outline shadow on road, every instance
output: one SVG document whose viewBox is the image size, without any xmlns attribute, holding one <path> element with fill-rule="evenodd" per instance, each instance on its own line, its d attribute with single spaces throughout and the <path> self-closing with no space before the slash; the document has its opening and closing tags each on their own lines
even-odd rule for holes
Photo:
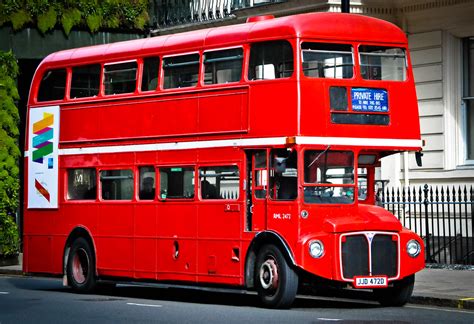
<svg viewBox="0 0 474 324">
<path fill-rule="evenodd" d="M 183 288 L 158 284 L 147 284 L 142 285 L 134 284 L 120 284 L 115 287 L 107 286 L 103 287 L 93 294 L 77 294 L 67 287 L 63 287 L 60 279 L 52 278 L 10 278 L 9 282 L 19 289 L 45 291 L 72 294 L 79 296 L 79 300 L 96 302 L 101 301 L 106 301 L 136 299 L 155 301 L 164 301 L 186 303 L 223 305 L 247 307 L 260 307 L 260 302 L 258 297 L 255 293 L 238 290 L 233 291 L 230 289 L 190 287 Z M 377 304 L 369 301 L 353 299 L 340 299 L 344 296 L 331 296 L 331 292 L 323 292 L 324 296 L 298 296 L 292 307 L 294 309 L 309 309 L 313 308 L 336 309 L 364 309 L 381 307 Z M 363 294 L 358 295 L 350 291 L 348 297 L 366 299 L 367 296 Z"/>
</svg>

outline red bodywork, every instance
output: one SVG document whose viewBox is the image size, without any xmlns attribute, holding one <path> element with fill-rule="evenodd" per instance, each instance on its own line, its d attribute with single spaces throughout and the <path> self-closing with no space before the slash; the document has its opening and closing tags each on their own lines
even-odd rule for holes
<svg viewBox="0 0 474 324">
<path fill-rule="evenodd" d="M 416 234 L 403 228 L 392 214 L 375 205 L 373 189 L 369 190 L 367 201 L 344 205 L 304 204 L 302 166 L 299 170 L 298 200 L 290 201 L 267 200 L 254 216 L 252 230 L 246 231 L 246 149 L 288 147 L 298 150 L 300 165 L 304 149 L 324 150 L 330 144 L 332 149 L 374 153 L 381 157 L 397 152 L 421 149 L 420 145 L 404 144 L 420 142 L 419 120 L 414 82 L 409 56 L 406 82 L 363 80 L 358 72 L 352 79 L 318 79 L 305 77 L 301 69 L 300 44 L 306 41 L 349 44 L 354 47 L 355 71 L 359 70 L 358 49 L 359 44 L 408 47 L 404 33 L 388 22 L 357 15 L 325 13 L 314 13 L 179 34 L 63 51 L 49 55 L 40 65 L 33 80 L 28 106 L 29 111 L 44 106 L 59 105 L 61 114 L 59 149 L 64 152 L 78 148 L 131 147 L 130 151 L 125 150 L 112 153 L 60 154 L 59 189 L 59 209 L 24 209 L 24 272 L 63 274 L 65 252 L 69 235 L 78 227 L 83 228 L 92 238 L 96 255 L 98 275 L 143 279 L 246 285 L 245 267 L 249 249 L 257 233 L 270 232 L 279 236 L 286 245 L 290 256 L 296 266 L 312 274 L 332 280 L 343 281 L 340 244 L 342 234 L 365 232 L 393 233 L 398 245 L 399 268 L 394 280 L 413 274 L 424 267 L 423 252 L 415 260 L 406 254 L 406 243 L 411 239 L 421 240 Z M 151 92 L 106 96 L 102 85 L 99 95 L 93 98 L 70 99 L 67 92 L 63 101 L 37 102 L 37 92 L 43 75 L 48 69 L 67 67 L 69 88 L 71 81 L 71 67 L 86 64 L 138 60 L 140 66 L 143 58 L 152 55 L 164 56 L 183 53 L 202 53 L 207 50 L 243 46 L 245 58 L 242 81 L 234 84 L 203 85 L 202 78 L 195 88 L 159 90 Z M 139 201 L 135 176 L 135 197 L 130 201 L 67 201 L 67 168 L 94 167 L 98 170 L 128 168 L 137 173 L 138 167 L 143 165 L 164 166 L 189 166 L 236 165 L 240 171 L 239 199 L 235 201 L 202 200 L 197 193 L 192 201 L 169 200 Z M 343 125 L 331 123 L 328 93 L 329 86 L 385 88 L 389 95 L 390 125 Z M 284 79 L 252 81 L 246 80 L 250 43 L 277 39 L 288 40 L 293 47 L 295 66 L 293 76 Z M 179 143 L 195 143 L 191 148 L 148 150 L 133 150 L 132 145 Z M 308 241 L 320 239 L 325 244 L 325 255 L 318 260 L 308 254 Z M 217 143 L 222 140 L 234 140 L 238 143 L 213 147 L 194 145 L 204 142 Z M 174 258 L 175 242 L 179 242 L 180 258 Z M 373 172 L 369 178 L 369 188 L 374 186 Z M 307 218 L 299 217 L 303 209 L 310 214 Z"/>
</svg>

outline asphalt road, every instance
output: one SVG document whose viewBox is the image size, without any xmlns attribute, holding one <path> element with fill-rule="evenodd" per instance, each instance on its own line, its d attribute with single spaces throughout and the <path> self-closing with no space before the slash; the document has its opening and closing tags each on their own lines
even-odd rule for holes
<svg viewBox="0 0 474 324">
<path fill-rule="evenodd" d="M 409 305 L 402 308 L 384 308 L 373 302 L 328 298 L 298 297 L 291 310 L 270 310 L 259 307 L 257 296 L 251 293 L 233 292 L 211 292 L 192 289 L 182 289 L 151 286 L 119 285 L 115 288 L 98 294 L 75 294 L 69 288 L 63 287 L 60 279 L 44 278 L 0 276 L 0 324 L 15 323 L 137 323 L 145 322 L 168 323 L 270 323 L 319 323 L 336 321 L 349 323 L 474 323 L 474 312 L 461 310 Z"/>
</svg>

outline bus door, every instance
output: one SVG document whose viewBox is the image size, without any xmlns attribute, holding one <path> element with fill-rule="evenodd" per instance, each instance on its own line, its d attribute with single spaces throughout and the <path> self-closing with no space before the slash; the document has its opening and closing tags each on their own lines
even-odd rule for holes
<svg viewBox="0 0 474 324">
<path fill-rule="evenodd" d="M 267 198 L 268 184 L 268 162 L 267 155 L 268 153 L 266 149 L 260 150 L 251 150 L 247 151 L 247 181 L 248 185 L 246 189 L 246 231 L 260 231 L 265 230 L 266 226 Z"/>
</svg>

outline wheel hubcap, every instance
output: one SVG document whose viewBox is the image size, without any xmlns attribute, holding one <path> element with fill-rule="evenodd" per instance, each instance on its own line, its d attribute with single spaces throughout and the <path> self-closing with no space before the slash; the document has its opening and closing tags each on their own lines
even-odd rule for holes
<svg viewBox="0 0 474 324">
<path fill-rule="evenodd" d="M 89 271 L 89 258 L 86 251 L 81 248 L 76 251 L 76 252 L 73 258 L 72 268 L 73 276 L 74 280 L 79 284 L 83 284 L 87 279 Z"/>
<path fill-rule="evenodd" d="M 271 259 L 268 259 L 262 264 L 260 268 L 259 277 L 261 285 L 264 289 L 276 289 L 278 286 L 278 271 L 277 266 L 275 260 Z"/>
</svg>

